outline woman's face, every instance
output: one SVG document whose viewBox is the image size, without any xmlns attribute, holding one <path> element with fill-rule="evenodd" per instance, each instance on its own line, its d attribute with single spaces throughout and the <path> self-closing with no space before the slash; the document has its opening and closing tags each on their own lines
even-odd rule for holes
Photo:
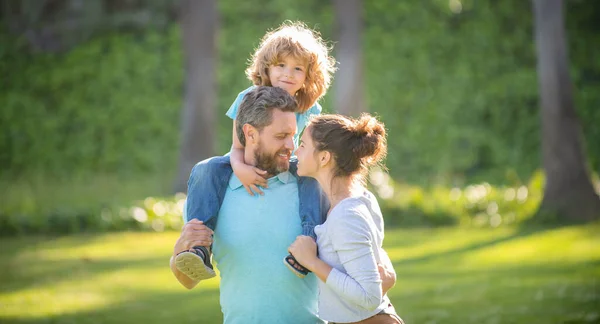
<svg viewBox="0 0 600 324">
<path fill-rule="evenodd" d="M 298 159 L 298 175 L 301 176 L 315 177 L 315 176 L 319 169 L 318 164 L 314 143 L 311 136 L 310 125 L 304 130 L 298 149 L 295 151 Z"/>
</svg>

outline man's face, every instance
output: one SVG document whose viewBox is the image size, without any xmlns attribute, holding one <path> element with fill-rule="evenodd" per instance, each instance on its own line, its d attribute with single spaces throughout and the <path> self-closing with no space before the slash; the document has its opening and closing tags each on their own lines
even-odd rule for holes
<svg viewBox="0 0 600 324">
<path fill-rule="evenodd" d="M 271 124 L 263 128 L 259 137 L 258 145 L 255 149 L 254 154 L 256 162 L 256 167 L 266 171 L 269 176 L 274 176 L 289 169 L 289 160 L 294 148 L 293 137 L 296 131 L 296 118 L 294 112 L 283 112 L 278 109 L 273 109 L 273 120 Z"/>
</svg>

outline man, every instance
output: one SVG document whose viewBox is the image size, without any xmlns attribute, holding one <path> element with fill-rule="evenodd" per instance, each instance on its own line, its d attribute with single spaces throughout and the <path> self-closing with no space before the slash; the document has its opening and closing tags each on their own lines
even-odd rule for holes
<svg viewBox="0 0 600 324">
<path fill-rule="evenodd" d="M 289 160 L 294 148 L 293 136 L 296 132 L 296 102 L 286 91 L 275 87 L 257 87 L 247 94 L 239 108 L 236 120 L 238 137 L 244 146 L 244 161 L 267 172 L 268 187 L 263 189 L 264 195 L 250 196 L 234 174 L 230 178 L 218 216 L 214 235 L 213 254 L 221 274 L 220 299 L 225 323 L 323 323 L 317 316 L 317 278 L 312 274 L 300 280 L 282 264 L 281 256 L 287 254 L 287 248 L 303 230 L 299 213 L 298 187 L 296 178 L 288 172 Z M 198 245 L 209 246 L 212 242 L 210 236 L 213 232 L 197 220 L 191 220 L 185 227 L 174 248 L 174 255 Z M 171 270 L 182 285 L 190 289 L 199 282 L 184 275 L 175 265 L 171 257 Z M 191 179 L 203 171 L 194 169 Z M 312 202 L 306 204 L 319 204 L 319 200 Z"/>
</svg>

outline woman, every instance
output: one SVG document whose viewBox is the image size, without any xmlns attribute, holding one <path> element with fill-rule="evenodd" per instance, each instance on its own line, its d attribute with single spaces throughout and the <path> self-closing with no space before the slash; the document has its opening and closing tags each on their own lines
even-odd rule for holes
<svg viewBox="0 0 600 324">
<path fill-rule="evenodd" d="M 331 205 L 326 221 L 321 225 L 315 227 L 316 241 L 307 236 L 299 236 L 289 248 L 289 252 L 304 266 L 319 278 L 319 317 L 332 323 L 403 323 L 396 313 L 385 292 L 390 287 L 383 287 L 377 264 L 390 264 L 389 258 L 382 248 L 383 234 L 383 218 L 376 199 L 366 188 L 364 179 L 369 167 L 380 163 L 387 151 L 384 125 L 368 114 L 364 114 L 357 120 L 338 115 L 323 115 L 313 118 L 305 130 L 299 147 L 296 152 L 298 159 L 298 175 L 315 178 L 329 198 Z M 319 253 L 317 258 L 317 246 Z"/>
</svg>

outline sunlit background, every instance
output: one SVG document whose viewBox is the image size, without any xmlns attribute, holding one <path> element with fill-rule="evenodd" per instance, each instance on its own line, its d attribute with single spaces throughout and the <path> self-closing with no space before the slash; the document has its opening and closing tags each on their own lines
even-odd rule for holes
<svg viewBox="0 0 600 324">
<path fill-rule="evenodd" d="M 401 316 L 410 323 L 600 323 L 600 224 L 589 210 L 599 206 L 600 180 L 600 7 L 595 0 L 565 0 L 563 10 L 567 60 L 561 85 L 571 86 L 572 95 L 559 115 L 549 111 L 540 98 L 539 52 L 536 48 L 536 22 L 532 0 L 428 0 L 424 1 L 368 0 L 239 1 L 229 0 L 0 0 L 0 236 L 0 322 L 35 323 L 125 323 L 148 322 L 210 323 L 222 321 L 218 300 L 218 278 L 204 283 L 190 293 L 177 285 L 167 266 L 180 226 L 186 178 L 194 162 L 227 152 L 231 144 L 231 120 L 224 115 L 239 92 L 252 85 L 243 72 L 262 35 L 287 20 L 302 21 L 327 40 L 338 63 L 333 85 L 320 103 L 327 113 L 355 114 L 367 110 L 385 123 L 389 135 L 387 169 L 372 169 L 369 186 L 378 197 L 386 222 L 386 246 L 398 273 L 398 285 L 389 293 Z M 204 99 L 186 104 L 186 86 L 193 78 L 207 81 L 195 91 Z M 563 197 L 567 206 L 554 213 L 552 201 L 543 200 L 549 179 L 553 197 Z M 342 87 L 353 87 L 352 105 L 343 104 Z M 195 123 L 185 123 L 185 109 L 191 109 Z M 193 76 L 191 65 L 203 66 L 204 72 Z M 548 172 L 555 160 L 561 167 Z M 548 12 L 537 21 L 550 21 Z M 557 35 L 550 45 L 561 45 Z M 556 153 L 544 155 L 543 146 Z"/>
</svg>

